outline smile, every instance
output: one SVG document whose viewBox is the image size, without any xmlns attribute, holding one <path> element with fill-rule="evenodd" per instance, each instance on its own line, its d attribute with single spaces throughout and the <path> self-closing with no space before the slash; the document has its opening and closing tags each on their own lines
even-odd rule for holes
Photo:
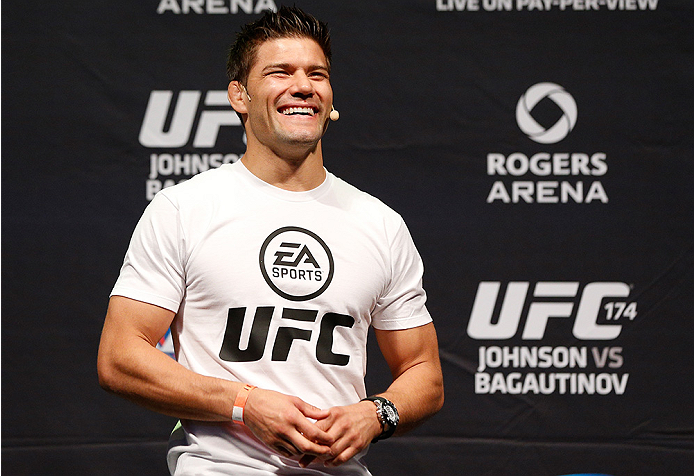
<svg viewBox="0 0 694 476">
<path fill-rule="evenodd" d="M 279 111 L 285 115 L 303 115 L 314 116 L 317 111 L 310 107 L 289 107 Z"/>
</svg>

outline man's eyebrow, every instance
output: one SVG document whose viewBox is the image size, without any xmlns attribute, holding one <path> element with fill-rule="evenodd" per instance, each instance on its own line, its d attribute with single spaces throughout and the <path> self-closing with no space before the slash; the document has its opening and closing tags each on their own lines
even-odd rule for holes
<svg viewBox="0 0 694 476">
<path fill-rule="evenodd" d="M 290 63 L 272 63 L 264 67 L 262 71 L 265 72 L 272 69 L 284 69 L 293 70 L 298 68 Z M 318 64 L 312 65 L 307 67 L 307 71 L 311 71 L 322 70 L 329 72 L 328 66 L 324 64 Z"/>
</svg>

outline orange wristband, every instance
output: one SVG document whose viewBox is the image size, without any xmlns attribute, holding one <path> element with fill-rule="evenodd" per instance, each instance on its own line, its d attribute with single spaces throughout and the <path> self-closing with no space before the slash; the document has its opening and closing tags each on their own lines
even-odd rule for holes
<svg viewBox="0 0 694 476">
<path fill-rule="evenodd" d="M 232 421 L 239 424 L 244 425 L 244 414 L 245 406 L 249 393 L 257 386 L 246 384 L 238 393 L 234 402 L 232 413 Z"/>
</svg>

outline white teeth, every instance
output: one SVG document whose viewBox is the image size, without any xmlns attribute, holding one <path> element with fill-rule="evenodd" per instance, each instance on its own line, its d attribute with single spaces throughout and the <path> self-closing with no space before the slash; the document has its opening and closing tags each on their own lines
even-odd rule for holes
<svg viewBox="0 0 694 476">
<path fill-rule="evenodd" d="M 312 108 L 308 107 L 291 107 L 286 109 L 282 112 L 284 115 L 299 114 L 304 114 L 313 115 L 314 113 Z"/>
</svg>

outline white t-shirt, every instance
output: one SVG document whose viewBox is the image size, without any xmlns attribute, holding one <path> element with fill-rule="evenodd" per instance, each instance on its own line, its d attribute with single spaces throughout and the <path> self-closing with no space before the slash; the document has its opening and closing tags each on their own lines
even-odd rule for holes
<svg viewBox="0 0 694 476">
<path fill-rule="evenodd" d="M 247 383 L 298 397 L 320 408 L 351 404 L 365 397 L 366 343 L 369 326 L 386 330 L 410 329 L 431 322 L 421 281 L 423 265 L 402 218 L 381 202 L 330 174 L 319 187 L 302 193 L 279 189 L 257 178 L 239 161 L 198 175 L 183 183 L 160 191 L 146 209 L 135 231 L 113 294 L 149 303 L 177 312 L 171 328 L 178 342 L 177 360 L 187 368 L 204 375 Z M 229 423 L 205 423 L 183 420 L 184 433 L 172 438 L 169 462 L 179 461 L 176 474 L 201 474 L 210 462 L 228 467 L 231 474 L 254 474 L 253 469 L 274 472 L 299 468 L 293 460 L 279 456 L 254 437 L 246 427 Z M 311 465 L 327 474 L 369 474 L 356 457 L 350 463 L 334 469 Z"/>
</svg>

